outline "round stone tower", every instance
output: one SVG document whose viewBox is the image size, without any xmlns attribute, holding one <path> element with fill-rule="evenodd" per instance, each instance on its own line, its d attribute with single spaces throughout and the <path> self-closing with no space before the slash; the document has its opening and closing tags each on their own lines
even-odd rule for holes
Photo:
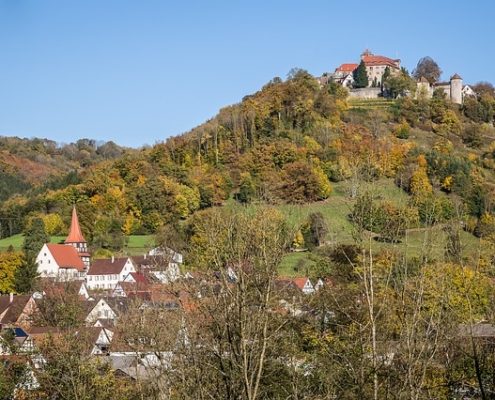
<svg viewBox="0 0 495 400">
<path fill-rule="evenodd" d="M 462 79 L 458 74 L 454 74 L 450 79 L 450 97 L 452 102 L 458 104 L 462 104 L 462 89 L 463 83 Z"/>
</svg>

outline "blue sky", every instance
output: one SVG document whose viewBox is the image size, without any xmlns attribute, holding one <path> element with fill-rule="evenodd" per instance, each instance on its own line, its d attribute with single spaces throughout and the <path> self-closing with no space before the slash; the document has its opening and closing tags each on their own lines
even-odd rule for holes
<svg viewBox="0 0 495 400">
<path fill-rule="evenodd" d="M 0 0 L 0 134 L 27 137 L 45 137 L 61 142 L 70 142 L 85 137 L 101 140 L 113 140 L 120 144 L 131 146 L 151 144 L 188 130 L 215 115 L 219 108 L 240 101 L 244 95 L 254 92 L 274 76 L 284 77 L 293 66 L 303 68 L 316 75 L 333 70 L 339 63 L 356 61 L 364 48 L 370 48 L 374 53 L 401 58 L 404 65 L 411 71 L 422 56 L 431 55 L 443 69 L 445 79 L 457 71 L 466 82 L 495 81 L 495 54 L 493 50 L 495 2 L 491 1 L 356 1 L 245 1 L 63 0 Z"/>
</svg>

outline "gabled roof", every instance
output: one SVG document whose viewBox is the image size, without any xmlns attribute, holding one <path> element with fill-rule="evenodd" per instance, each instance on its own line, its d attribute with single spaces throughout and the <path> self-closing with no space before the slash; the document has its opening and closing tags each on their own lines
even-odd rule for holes
<svg viewBox="0 0 495 400">
<path fill-rule="evenodd" d="M 295 277 L 297 278 L 293 278 L 292 280 L 295 285 L 296 286 L 300 289 L 302 290 L 305 286 L 309 278 L 305 277 Z"/>
<path fill-rule="evenodd" d="M 54 258 L 60 268 L 74 268 L 80 271 L 84 271 L 85 266 L 79 255 L 77 251 L 74 247 L 69 245 L 53 244 L 46 244 L 48 249 Z"/>
<path fill-rule="evenodd" d="M 131 272 L 130 274 L 129 272 L 130 277 L 132 277 L 135 283 L 146 284 L 150 283 L 149 282 L 149 281 L 145 275 L 143 273 L 139 272 Z M 124 277 L 124 282 L 128 282 L 131 280 L 127 280 L 127 276 L 125 279 Z"/>
<path fill-rule="evenodd" d="M 0 323 L 4 324 L 8 324 L 17 322 L 22 313 L 31 297 L 30 295 L 14 295 L 11 303 L 9 294 L 6 296 L 0 296 L 0 315 L 6 312 L 1 319 Z"/>
<path fill-rule="evenodd" d="M 336 68 L 335 72 L 347 72 L 349 73 L 354 71 L 358 66 L 358 64 L 352 63 L 344 63 L 342 64 Z"/>
<path fill-rule="evenodd" d="M 103 275 L 120 274 L 122 271 L 126 263 L 129 258 L 125 256 L 125 258 L 101 259 L 97 259 L 93 261 L 86 275 Z"/>
<path fill-rule="evenodd" d="M 276 285 L 280 288 L 290 288 L 290 287 L 294 288 L 298 288 L 299 290 L 303 290 L 309 278 L 305 277 L 278 277 L 276 280 Z"/>
<path fill-rule="evenodd" d="M 65 240 L 65 243 L 79 243 L 86 242 L 86 241 L 83 236 L 79 223 L 77 214 L 75 206 L 74 205 L 72 212 L 72 217 L 71 224 L 68 236 Z"/>
<path fill-rule="evenodd" d="M 392 59 L 384 56 L 368 54 L 363 54 L 361 58 L 363 62 L 364 62 L 366 66 L 374 66 L 383 65 L 390 66 L 396 68 L 397 68 L 397 64 L 401 61 L 398 59 Z"/>
</svg>

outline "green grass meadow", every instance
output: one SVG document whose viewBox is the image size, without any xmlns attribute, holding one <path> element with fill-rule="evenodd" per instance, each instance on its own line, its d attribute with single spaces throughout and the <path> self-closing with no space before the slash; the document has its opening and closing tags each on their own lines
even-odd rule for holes
<svg viewBox="0 0 495 400">
<path fill-rule="evenodd" d="M 143 254 L 147 251 L 154 246 L 154 235 L 132 235 L 127 238 L 127 242 L 125 248 L 123 249 L 123 253 L 132 255 L 136 255 Z M 0 239 L 0 251 L 6 251 L 11 246 L 16 250 L 21 250 L 24 238 L 22 234 L 18 234 L 7 238 Z M 52 236 L 50 242 L 53 243 L 61 243 L 65 240 L 65 236 Z"/>
</svg>

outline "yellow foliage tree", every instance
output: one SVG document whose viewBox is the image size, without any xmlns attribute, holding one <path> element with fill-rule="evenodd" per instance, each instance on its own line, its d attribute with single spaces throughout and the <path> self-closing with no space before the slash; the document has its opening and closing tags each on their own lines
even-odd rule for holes
<svg viewBox="0 0 495 400">
<path fill-rule="evenodd" d="M 60 215 L 55 213 L 51 213 L 53 214 L 49 214 L 41 216 L 43 220 L 45 227 L 46 233 L 51 236 L 54 235 L 60 234 L 66 230 L 65 224 L 64 223 Z"/>
<path fill-rule="evenodd" d="M 321 199 L 325 199 L 329 197 L 332 191 L 333 190 L 331 185 L 327 176 L 320 166 L 315 166 L 312 170 L 318 184 L 318 197 Z"/>
<path fill-rule="evenodd" d="M 13 293 L 15 290 L 15 273 L 16 269 L 22 265 L 24 261 L 23 256 L 21 252 L 7 252 L 5 253 L 0 253 L 0 293 Z"/>
<path fill-rule="evenodd" d="M 293 244 L 293 248 L 298 249 L 302 248 L 304 245 L 304 237 L 301 231 L 302 230 L 298 230 L 295 235 L 294 237 Z"/>
<path fill-rule="evenodd" d="M 422 154 L 418 158 L 418 167 L 411 177 L 410 186 L 410 192 L 416 199 L 420 199 L 432 193 L 433 189 L 427 174 L 426 165 L 426 160 Z"/>
</svg>

